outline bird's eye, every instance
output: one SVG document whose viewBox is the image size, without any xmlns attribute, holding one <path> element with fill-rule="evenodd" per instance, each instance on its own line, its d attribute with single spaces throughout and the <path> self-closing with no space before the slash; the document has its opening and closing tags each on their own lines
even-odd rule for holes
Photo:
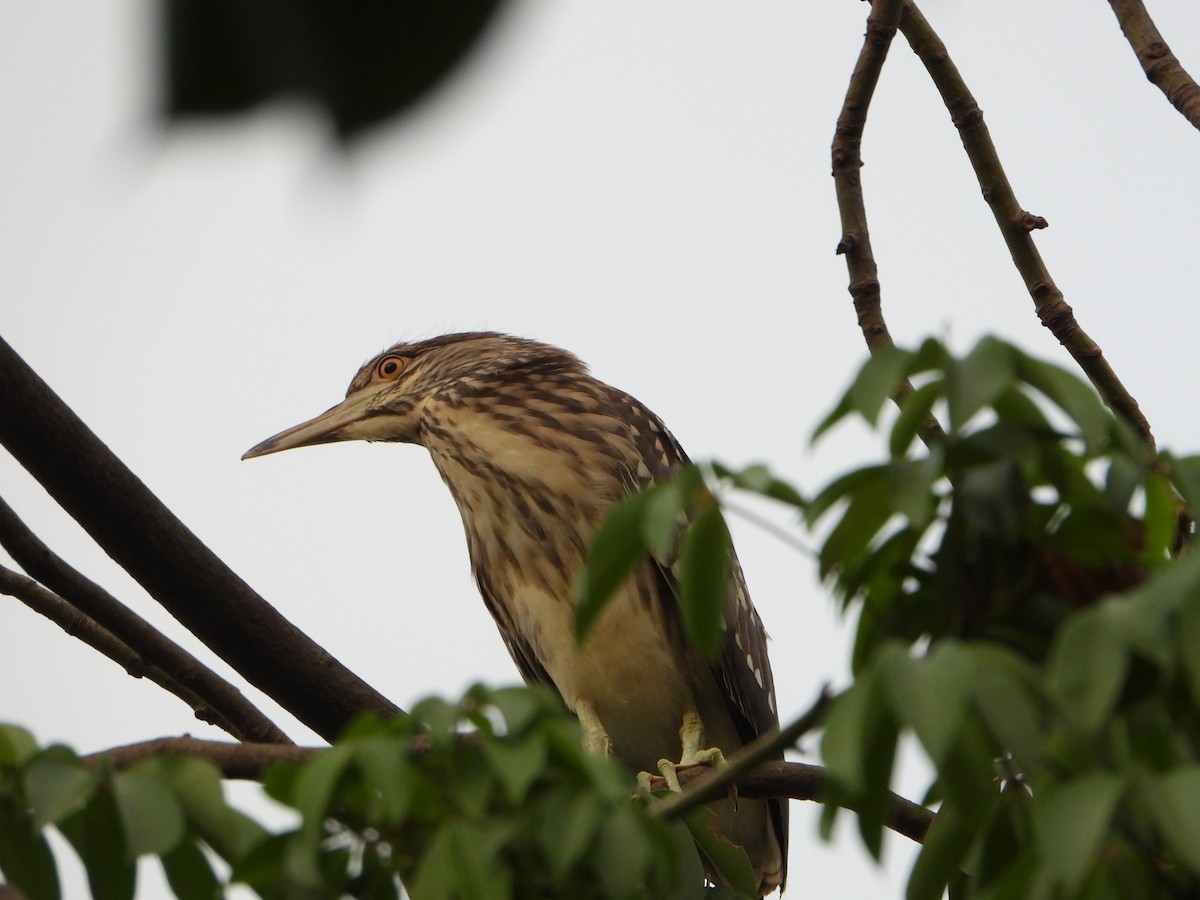
<svg viewBox="0 0 1200 900">
<path fill-rule="evenodd" d="M 402 374 L 406 365 L 406 360 L 398 356 L 388 356 L 381 360 L 376 367 L 376 374 L 378 378 L 385 380 L 394 380 Z"/>
</svg>

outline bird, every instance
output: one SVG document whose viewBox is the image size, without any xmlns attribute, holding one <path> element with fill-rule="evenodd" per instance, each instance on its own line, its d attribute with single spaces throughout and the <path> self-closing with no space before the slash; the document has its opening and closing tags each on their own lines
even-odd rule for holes
<svg viewBox="0 0 1200 900">
<path fill-rule="evenodd" d="M 573 627 L 573 588 L 592 537 L 610 509 L 635 491 L 670 478 L 690 461 L 660 418 L 632 396 L 593 377 L 575 354 L 538 341 L 493 331 L 452 333 L 392 346 L 363 364 L 350 383 L 345 400 L 317 416 L 262 441 L 243 455 L 247 459 L 305 446 L 353 440 L 418 444 L 427 449 L 461 513 L 475 581 L 523 680 L 548 686 L 579 720 L 587 749 L 612 757 L 635 771 L 649 772 L 679 753 L 681 765 L 728 755 L 779 726 L 764 624 L 749 597 L 741 567 L 732 554 L 721 649 L 715 661 L 704 657 L 685 639 L 677 599 L 678 582 L 670 559 L 647 558 L 609 602 L 587 636 L 578 643 Z M 761 895 L 783 888 L 786 878 L 788 815 L 786 801 L 728 798 L 712 802 L 714 832 L 747 850 Z"/>
</svg>

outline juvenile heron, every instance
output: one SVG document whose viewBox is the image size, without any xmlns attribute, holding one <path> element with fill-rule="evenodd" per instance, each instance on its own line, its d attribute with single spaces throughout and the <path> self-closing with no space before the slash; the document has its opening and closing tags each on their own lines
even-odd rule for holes
<svg viewBox="0 0 1200 900">
<path fill-rule="evenodd" d="M 568 351 L 495 332 L 453 334 L 393 346 L 365 364 L 353 378 L 344 401 L 323 414 L 263 441 L 243 455 L 245 459 L 297 447 L 348 440 L 418 443 L 427 449 L 460 509 L 477 585 L 524 680 L 549 685 L 581 722 L 589 749 L 611 754 L 635 770 L 653 771 L 663 757 L 675 759 L 683 739 L 682 765 L 711 756 L 699 748 L 715 748 L 727 755 L 779 724 L 764 630 L 735 559 L 727 593 L 723 651 L 714 663 L 703 658 L 684 640 L 670 560 L 647 560 L 611 601 L 581 646 L 573 636 L 572 586 L 591 538 L 607 511 L 630 492 L 670 475 L 688 459 L 663 422 L 636 399 L 590 376 L 584 364 Z M 763 894 L 783 885 L 786 872 L 787 806 L 777 800 L 723 800 L 713 803 L 716 831 L 747 850 Z"/>
</svg>

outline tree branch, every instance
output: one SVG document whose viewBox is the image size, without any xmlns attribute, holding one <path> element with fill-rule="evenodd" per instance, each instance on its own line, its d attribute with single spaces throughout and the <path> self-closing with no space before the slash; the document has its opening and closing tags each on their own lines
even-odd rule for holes
<svg viewBox="0 0 1200 900">
<path fill-rule="evenodd" d="M 259 710 L 239 690 L 54 553 L 22 521 L 0 497 L 0 544 L 24 570 L 47 587 L 39 605 L 30 602 L 36 591 L 9 592 L 122 666 L 133 678 L 144 676 L 189 704 L 198 718 L 221 728 L 240 740 L 276 743 L 291 743 L 286 734 Z M 6 583 L 20 585 L 12 579 L 22 577 L 10 572 Z"/>
<path fill-rule="evenodd" d="M 333 740 L 358 711 L 369 710 L 384 716 L 396 716 L 398 708 L 337 661 L 267 603 L 179 521 L 24 362 L 7 343 L 0 339 L 0 442 L 86 530 L 94 540 L 178 620 L 238 672 L 327 740 Z"/>
<path fill-rule="evenodd" d="M 698 771 L 698 775 L 688 780 L 695 783 L 693 789 L 664 799 L 655 809 L 656 814 L 667 819 L 677 818 L 694 808 L 722 796 L 734 785 L 740 786 L 742 777 L 766 762 L 778 760 L 786 749 L 794 747 L 801 737 L 820 725 L 833 699 L 826 684 L 808 710 L 786 727 L 775 732 L 766 734 L 741 749 L 718 768 L 703 766 L 687 767 L 687 771 Z"/>
<path fill-rule="evenodd" d="M 1200 129 L 1200 88 L 1184 68 L 1163 39 L 1141 0 L 1109 0 L 1123 33 L 1131 46 L 1149 81 L 1158 87 L 1170 102 L 1194 128 Z"/>
<path fill-rule="evenodd" d="M 1038 318 L 1070 353 L 1114 412 L 1130 423 L 1153 450 L 1154 440 L 1148 421 L 1106 360 L 1098 344 L 1079 326 L 1072 310 L 1051 277 L 1029 232 L 1046 226 L 1045 220 L 1022 209 L 1006 176 L 981 111 L 940 39 L 912 0 L 905 0 L 899 27 L 935 83 L 958 131 L 987 203 L 991 209 L 1014 263 L 1033 299 Z M 878 5 L 891 0 L 874 0 Z"/>
<path fill-rule="evenodd" d="M 881 294 L 876 264 L 872 252 L 861 185 L 861 143 L 868 110 L 887 53 L 898 26 L 904 0 L 876 0 L 868 18 L 864 43 L 852 74 L 842 109 L 837 122 L 831 152 L 833 177 L 842 227 L 842 236 L 836 252 L 845 256 L 850 278 L 849 288 L 862 332 L 871 352 L 894 345 L 881 311 Z"/>
<path fill-rule="evenodd" d="M 273 744 L 235 743 L 201 740 L 184 736 L 173 738 L 161 738 L 101 751 L 82 757 L 85 764 L 95 767 L 105 761 L 118 769 L 125 769 L 145 759 L 168 755 L 185 755 L 205 759 L 217 766 L 226 778 L 260 781 L 269 765 L 281 762 L 300 764 L 313 759 L 328 748 Z M 819 766 L 775 760 L 763 762 L 738 777 L 736 783 L 740 796 L 755 799 L 783 798 L 827 803 L 825 769 Z M 893 793 L 886 823 L 888 828 L 917 842 L 921 842 L 935 815 L 933 811 Z M 680 785 L 691 789 L 712 774 L 702 766 L 679 769 Z M 410 744 L 410 752 L 418 755 L 428 750 L 428 741 L 418 735 Z M 654 788 L 665 788 L 665 781 L 657 779 Z M 463 741 L 473 741 L 472 734 L 463 734 Z"/>
</svg>

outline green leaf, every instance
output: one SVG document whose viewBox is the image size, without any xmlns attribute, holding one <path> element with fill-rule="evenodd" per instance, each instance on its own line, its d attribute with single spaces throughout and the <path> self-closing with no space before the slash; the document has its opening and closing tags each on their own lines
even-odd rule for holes
<svg viewBox="0 0 1200 900">
<path fill-rule="evenodd" d="M 540 714 L 546 707 L 547 692 L 537 686 L 528 686 L 527 685 L 495 689 L 492 693 L 492 702 L 504 717 L 509 735 L 519 735 L 534 724 Z"/>
<path fill-rule="evenodd" d="M 1145 482 L 1146 506 L 1143 518 L 1144 526 L 1142 557 L 1147 565 L 1154 566 L 1166 561 L 1175 542 L 1177 531 L 1177 519 L 1175 499 L 1170 485 L 1166 478 L 1160 474 L 1152 474 Z"/>
<path fill-rule="evenodd" d="M 642 509 L 641 532 L 646 547 L 661 558 L 672 552 L 679 532 L 686 522 L 685 511 L 688 501 L 680 484 L 675 480 L 655 485 L 645 491 L 645 501 Z"/>
<path fill-rule="evenodd" d="M 914 660 L 902 652 L 891 654 L 881 661 L 883 676 L 893 715 L 900 721 L 913 728 L 935 766 L 940 768 L 948 754 L 958 741 L 963 722 L 968 709 L 977 668 L 974 658 L 963 645 L 955 641 L 945 641 L 936 646 L 925 659 Z"/>
<path fill-rule="evenodd" d="M 838 522 L 826 538 L 819 552 L 819 570 L 822 577 L 827 577 L 831 574 L 850 565 L 854 559 L 864 552 L 893 514 L 890 499 L 890 487 L 887 469 L 880 469 L 876 478 L 864 481 L 857 486 Z"/>
<path fill-rule="evenodd" d="M 93 900 L 133 900 L 136 883 L 136 865 L 127 852 L 122 825 L 112 790 L 106 785 L 100 785 L 84 808 L 58 823 L 58 828 L 71 844 L 85 867 Z"/>
<path fill-rule="evenodd" d="M 180 756 L 151 760 L 164 782 L 170 785 L 182 807 L 191 826 L 215 852 L 231 863 L 239 858 L 267 836 L 266 830 L 256 822 L 228 805 L 223 794 L 220 771 L 211 763 L 192 757 Z"/>
<path fill-rule="evenodd" d="M 144 771 L 133 769 L 115 775 L 113 786 L 115 800 L 121 819 L 127 850 L 132 860 L 144 854 L 162 854 L 176 845 L 184 834 L 185 823 L 182 808 L 169 788 Z"/>
<path fill-rule="evenodd" d="M 15 766 L 23 763 L 37 752 L 37 742 L 29 731 L 16 725 L 0 724 L 0 766 L 10 765 Z"/>
<path fill-rule="evenodd" d="M 937 510 L 940 498 L 934 490 L 934 486 L 944 474 L 941 450 L 936 448 L 929 456 L 913 461 L 902 459 L 893 460 L 890 466 L 889 489 L 890 509 L 906 517 L 916 528 L 925 528 Z"/>
<path fill-rule="evenodd" d="M 970 649 L 976 665 L 971 689 L 974 703 L 987 730 L 996 744 L 1013 754 L 1021 769 L 1037 763 L 1040 755 L 1042 708 L 1040 674 L 1024 659 L 1006 648 L 985 644 L 978 644 Z"/>
<path fill-rule="evenodd" d="M 686 632 L 692 643 L 709 659 L 714 659 L 720 651 L 723 641 L 723 622 L 726 599 L 729 588 L 730 536 L 720 508 L 712 502 L 695 515 L 683 543 L 679 564 L 680 606 Z"/>
<path fill-rule="evenodd" d="M 552 877 L 557 881 L 561 881 L 582 856 L 584 852 L 591 843 L 604 817 L 599 801 L 595 794 L 560 790 L 548 796 L 541 806 L 542 813 L 537 820 L 537 838 L 543 853 L 549 864 Z"/>
<path fill-rule="evenodd" d="M 886 347 L 873 352 L 850 387 L 848 394 L 852 407 L 873 427 L 884 404 L 896 394 L 906 377 L 906 373 L 913 356 L 911 352 L 895 347 Z"/>
<path fill-rule="evenodd" d="M 702 853 L 730 886 L 740 894 L 749 897 L 759 896 L 758 885 L 746 851 L 741 847 L 716 834 L 709 826 L 716 814 L 704 806 L 692 810 L 683 817 L 685 824 Z"/>
<path fill-rule="evenodd" d="M 1177 768 L 1155 779 L 1151 784 L 1152 801 L 1147 806 L 1168 846 L 1190 869 L 1193 877 L 1200 873 L 1200 765 L 1191 765 Z"/>
<path fill-rule="evenodd" d="M 645 874 L 652 858 L 652 849 L 631 808 L 626 806 L 616 808 L 601 822 L 594 856 L 595 874 L 610 897 L 633 897 L 639 894 L 645 879 Z"/>
<path fill-rule="evenodd" d="M 1048 686 L 1064 713 L 1080 728 L 1088 733 L 1095 733 L 1110 716 L 1124 682 L 1129 662 L 1125 644 L 1111 624 L 1096 608 L 1068 619 L 1050 653 L 1047 676 Z"/>
<path fill-rule="evenodd" d="M 945 802 L 933 820 L 925 836 L 921 850 L 914 864 L 906 890 L 906 900 L 941 900 L 949 883 L 959 874 L 960 868 L 973 842 L 986 810 L 975 810 L 965 813 L 949 802 Z"/>
<path fill-rule="evenodd" d="M 534 782 L 546 767 L 548 758 L 548 747 L 544 738 L 537 734 L 532 734 L 519 742 L 491 738 L 483 740 L 483 751 L 491 769 L 503 787 L 510 802 L 515 806 L 520 806 Z"/>
<path fill-rule="evenodd" d="M 33 760 L 27 767 L 24 778 L 25 792 L 33 811 L 35 825 L 40 828 L 57 822 L 82 808 L 92 795 L 96 785 L 96 776 L 76 760 L 62 761 L 52 758 Z"/>
<path fill-rule="evenodd" d="M 874 465 L 857 469 L 839 477 L 825 487 L 809 504 L 806 513 L 806 519 L 810 525 L 815 525 L 828 510 L 840 501 L 845 499 L 864 489 L 870 490 L 871 486 L 887 479 L 890 468 L 885 465 Z"/>
<path fill-rule="evenodd" d="M 173 893 L 178 900 L 215 900 L 221 896 L 221 884 L 204 854 L 193 841 L 182 841 L 175 848 L 161 856 L 161 864 L 167 881 Z"/>
<path fill-rule="evenodd" d="M 951 433 L 960 432 L 975 414 L 992 403 L 1014 382 L 1013 347 L 993 337 L 983 337 L 965 358 L 953 362 L 948 366 L 946 389 Z"/>
<path fill-rule="evenodd" d="M 1033 806 L 1033 821 L 1044 864 L 1068 896 L 1073 894 L 1098 858 L 1118 801 L 1125 788 L 1122 780 L 1115 775 L 1096 771 L 1059 785 L 1050 785 L 1040 791 Z"/>
<path fill-rule="evenodd" d="M 582 641 L 603 610 L 607 602 L 645 557 L 648 549 L 645 542 L 641 522 L 646 500 L 644 492 L 630 496 L 612 509 L 598 529 L 587 552 L 584 569 L 577 580 L 575 592 L 575 632 L 577 640 Z"/>
<path fill-rule="evenodd" d="M 302 831 L 313 841 L 320 836 L 324 821 L 328 817 L 335 790 L 343 774 L 354 759 L 354 748 L 349 745 L 335 745 L 301 767 L 294 789 L 294 805 L 303 817 Z"/>
<path fill-rule="evenodd" d="M 917 388 L 902 400 L 900 410 L 889 437 L 889 451 L 893 457 L 902 457 L 907 451 L 918 433 L 932 417 L 933 405 L 944 395 L 945 385 L 943 379 L 936 379 Z"/>
<path fill-rule="evenodd" d="M 1200 518 L 1200 456 L 1195 455 L 1181 458 L 1163 454 L 1168 465 L 1172 482 L 1183 498 L 1193 520 Z"/>
<path fill-rule="evenodd" d="M 730 479 L 734 486 L 740 489 L 759 494 L 803 510 L 807 503 L 800 492 L 790 484 L 774 476 L 765 464 L 755 464 L 748 466 L 739 472 L 733 472 L 714 463 L 713 467 L 718 476 Z"/>
<path fill-rule="evenodd" d="M 442 824 L 431 840 L 418 866 L 414 877 L 408 887 L 414 900 L 450 900 L 456 896 L 456 861 L 454 857 L 454 846 L 456 842 L 455 822 L 449 821 Z"/>
<path fill-rule="evenodd" d="M 5 798 L 0 797 L 0 871 L 9 884 L 19 889 L 28 900 L 59 900 L 60 888 L 54 858 L 44 835 L 35 829 L 27 814 Z"/>
<path fill-rule="evenodd" d="M 1015 358 L 1017 373 L 1022 379 L 1062 409 L 1078 427 L 1091 453 L 1099 452 L 1106 444 L 1113 420 L 1111 414 L 1101 401 L 1092 387 L 1064 369 L 1019 353 Z"/>
<path fill-rule="evenodd" d="M 412 775 L 409 762 L 400 741 L 386 738 L 373 738 L 358 743 L 353 747 L 354 758 L 366 784 L 376 792 L 380 807 L 380 814 L 385 824 L 397 823 L 407 814 L 411 806 L 413 794 Z"/>
</svg>

